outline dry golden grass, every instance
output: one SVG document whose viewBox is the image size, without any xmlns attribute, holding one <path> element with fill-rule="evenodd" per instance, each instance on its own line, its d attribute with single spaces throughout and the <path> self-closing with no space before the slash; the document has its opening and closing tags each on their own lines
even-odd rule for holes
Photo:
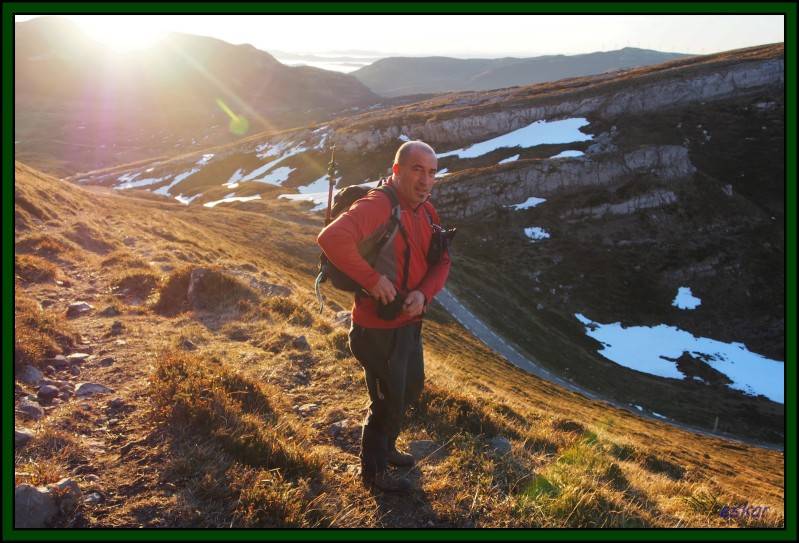
<svg viewBox="0 0 799 543">
<path fill-rule="evenodd" d="M 783 453 L 697 435 L 587 399 L 525 373 L 500 358 L 437 309 L 425 322 L 426 387 L 418 404 L 412 407 L 399 445 L 428 440 L 433 446 L 409 473 L 415 488 L 410 496 L 399 497 L 366 491 L 357 477 L 359 428 L 367 402 L 362 370 L 348 352 L 346 330 L 334 322 L 336 311 L 350 304 L 347 295 L 330 292 L 329 308 L 319 315 L 312 287 L 319 219 L 296 224 L 278 203 L 265 202 L 254 210 L 196 210 L 102 193 L 86 199 L 81 221 L 111 246 L 136 238 L 129 250 L 85 259 L 80 269 L 64 269 L 72 282 L 63 297 L 90 296 L 89 287 L 110 288 L 127 266 L 132 274 L 158 272 L 125 264 L 170 255 L 163 263 L 186 262 L 155 288 L 159 301 L 136 312 L 122 306 L 125 334 L 116 338 L 106 337 L 110 319 L 93 314 L 68 323 L 92 339 L 95 354 L 115 358 L 114 366 L 86 363 L 80 378 L 110 384 L 125 405 L 112 409 L 107 397 L 68 402 L 50 411 L 33 443 L 15 455 L 16 479 L 41 484 L 91 468 L 101 482 L 80 481 L 85 490 L 98 489 L 106 501 L 57 520 L 57 526 L 110 527 L 769 527 L 784 526 Z M 16 293 L 15 362 L 32 361 L 75 346 L 59 306 L 41 310 L 35 301 L 51 293 L 49 285 L 33 283 Z M 44 177 L 18 174 L 17 186 L 68 192 L 67 200 L 79 200 L 84 190 L 61 183 L 56 190 Z M 720 508 L 746 502 L 771 508 L 763 519 L 722 518 Z M 187 294 L 191 269 L 211 269 L 197 308 L 188 305 Z M 290 296 L 269 296 L 249 286 L 254 279 L 290 288 Z M 498 454 L 490 444 L 498 436 L 510 441 L 510 453 Z M 56 239 L 71 226 L 56 224 L 39 234 Z M 349 421 L 335 434 L 332 424 Z"/>
</svg>

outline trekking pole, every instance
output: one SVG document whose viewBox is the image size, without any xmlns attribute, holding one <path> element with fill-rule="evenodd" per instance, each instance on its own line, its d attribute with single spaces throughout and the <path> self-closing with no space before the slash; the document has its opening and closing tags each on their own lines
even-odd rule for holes
<svg viewBox="0 0 799 543">
<path fill-rule="evenodd" d="M 325 222 L 326 227 L 331 221 L 331 215 L 332 201 L 335 182 L 335 173 L 336 165 L 334 157 L 335 157 L 335 145 L 331 145 L 331 158 L 328 167 L 329 188 Z M 324 298 L 321 292 L 320 287 L 321 282 L 325 280 L 325 272 L 322 267 L 316 278 L 314 285 L 314 289 L 319 305 L 319 313 L 321 314 L 324 309 Z"/>
<path fill-rule="evenodd" d="M 331 212 L 333 192 L 335 183 L 335 174 L 336 164 L 334 159 L 335 153 L 335 144 L 331 146 L 331 158 L 328 167 L 329 190 L 325 222 L 325 226 L 329 225 L 331 218 Z"/>
</svg>

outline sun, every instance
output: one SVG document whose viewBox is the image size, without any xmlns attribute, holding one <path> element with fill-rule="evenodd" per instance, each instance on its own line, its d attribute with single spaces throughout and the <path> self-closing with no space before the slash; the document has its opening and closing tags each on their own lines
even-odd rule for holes
<svg viewBox="0 0 799 543">
<path fill-rule="evenodd" d="M 84 16 L 78 21 L 88 36 L 96 40 L 102 45 L 114 52 L 122 53 L 149 47 L 163 37 L 164 32 L 146 23 L 146 21 L 136 16 L 128 15 L 119 15 L 117 16 Z"/>
</svg>

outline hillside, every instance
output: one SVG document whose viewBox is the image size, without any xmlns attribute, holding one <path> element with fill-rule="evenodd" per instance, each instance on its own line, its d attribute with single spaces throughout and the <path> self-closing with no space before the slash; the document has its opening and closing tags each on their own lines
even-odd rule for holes
<svg viewBox="0 0 799 543">
<path fill-rule="evenodd" d="M 350 73 L 378 95 L 389 97 L 411 94 L 463 91 L 480 91 L 559 80 L 567 78 L 587 76 L 660 63 L 688 56 L 683 54 L 662 52 L 635 48 L 625 48 L 620 50 L 576 55 L 550 55 L 528 58 L 462 59 L 443 57 L 393 57 L 382 59 Z"/>
<path fill-rule="evenodd" d="M 84 35 L 78 26 L 67 18 L 42 17 L 15 24 L 15 151 L 17 158 L 64 176 L 89 167 L 97 168 L 162 155 L 165 150 L 176 153 L 234 141 L 245 135 L 279 127 L 300 126 L 379 103 L 380 99 L 352 76 L 308 67 L 289 67 L 250 45 L 233 45 L 213 38 L 183 34 L 170 34 L 148 48 L 123 54 L 110 52 Z"/>
<path fill-rule="evenodd" d="M 269 198 L 217 207 L 186 206 L 143 192 L 73 186 L 17 162 L 15 169 L 15 515 L 17 526 L 46 524 L 57 527 L 423 527 L 784 527 L 784 456 L 781 452 L 693 434 L 584 398 L 518 370 L 474 340 L 466 330 L 436 309 L 426 322 L 426 389 L 400 439 L 422 460 L 410 473 L 415 486 L 410 498 L 365 492 L 356 475 L 358 426 L 366 401 L 359 364 L 346 353 L 346 323 L 338 312 L 348 301 L 341 295 L 319 315 L 311 289 L 317 253 L 313 241 L 322 221 L 289 202 Z M 45 485 L 58 482 L 60 489 L 46 491 Z"/>
<path fill-rule="evenodd" d="M 299 129 L 259 134 L 236 143 L 157 161 L 145 161 L 75 175 L 72 181 L 122 190 L 144 190 L 174 199 L 197 211 L 231 201 L 310 200 L 317 209 L 327 196 L 326 165 L 334 142 L 340 174 L 339 187 L 384 176 L 398 145 L 407 138 L 424 139 L 439 151 L 440 180 L 432 196 L 446 222 L 461 229 L 453 250 L 458 261 L 449 284 L 465 305 L 537 363 L 580 386 L 641 411 L 706 429 L 776 444 L 784 442 L 784 45 L 773 44 L 599 75 L 486 92 L 457 93 Z M 641 336 L 644 345 L 661 345 L 660 351 L 623 348 Z M 687 295 L 692 307 L 679 302 Z"/>
</svg>

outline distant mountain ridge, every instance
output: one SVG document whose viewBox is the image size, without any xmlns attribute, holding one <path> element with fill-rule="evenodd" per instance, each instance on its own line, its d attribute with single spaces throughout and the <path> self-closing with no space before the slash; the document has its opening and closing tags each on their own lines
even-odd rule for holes
<svg viewBox="0 0 799 543">
<path fill-rule="evenodd" d="M 410 94 L 495 89 L 598 74 L 605 72 L 656 64 L 693 55 L 663 52 L 628 47 L 620 50 L 576 55 L 550 55 L 527 58 L 461 59 L 446 57 L 395 57 L 383 59 L 350 73 L 377 94 L 388 97 Z"/>
<path fill-rule="evenodd" d="M 180 151 L 232 141 L 247 133 L 314 123 L 342 111 L 368 107 L 382 100 L 350 75 L 307 67 L 287 67 L 276 60 L 273 56 L 250 45 L 233 45 L 214 38 L 176 33 L 169 34 L 153 47 L 123 54 L 109 53 L 83 33 L 73 21 L 57 17 L 42 17 L 15 24 L 15 148 L 21 158 L 50 171 L 70 171 L 90 165 L 100 167 L 163 154 L 165 149 Z M 246 117 L 249 130 L 230 133 L 231 114 Z M 46 155 L 51 162 L 42 165 L 38 157 Z"/>
</svg>

